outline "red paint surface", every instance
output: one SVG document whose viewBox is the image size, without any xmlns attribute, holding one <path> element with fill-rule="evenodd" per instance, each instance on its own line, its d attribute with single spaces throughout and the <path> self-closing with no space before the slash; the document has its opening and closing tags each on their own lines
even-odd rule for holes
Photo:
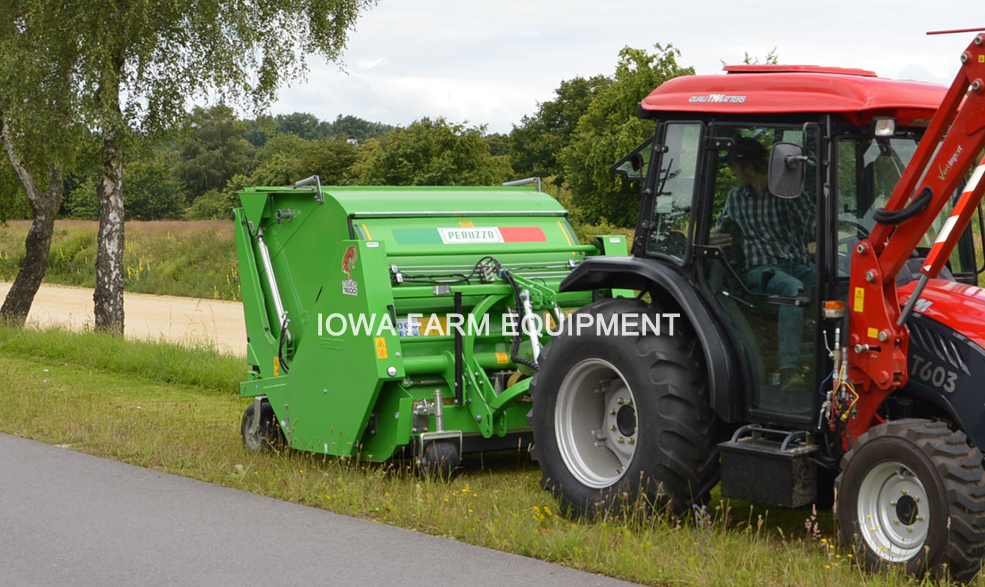
<svg viewBox="0 0 985 587">
<path fill-rule="evenodd" d="M 546 242 L 546 236 L 541 227 L 500 227 L 499 230 L 505 242 Z"/>
<path fill-rule="evenodd" d="M 679 77 L 665 82 L 642 101 L 642 109 L 649 111 L 735 113 L 767 113 L 841 112 L 858 124 L 866 124 L 874 116 L 896 116 L 902 126 L 925 126 L 945 96 L 946 88 L 921 82 L 901 81 L 875 77 L 873 73 L 863 70 L 811 66 L 759 65 L 755 66 L 727 66 L 727 75 L 703 75 Z M 697 97 L 712 95 L 742 96 L 743 102 L 691 101 Z"/>
</svg>

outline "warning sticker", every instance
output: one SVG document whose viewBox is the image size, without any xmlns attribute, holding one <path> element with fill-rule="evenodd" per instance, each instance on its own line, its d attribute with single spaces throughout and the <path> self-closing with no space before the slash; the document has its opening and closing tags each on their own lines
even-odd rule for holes
<svg viewBox="0 0 985 587">
<path fill-rule="evenodd" d="M 378 359 L 384 359 L 388 358 L 388 355 L 386 341 L 384 337 L 375 337 L 375 342 L 376 354 Z"/>
<path fill-rule="evenodd" d="M 869 338 L 878 340 L 878 333 L 879 333 L 878 329 L 869 327 L 867 331 L 867 335 Z"/>
<path fill-rule="evenodd" d="M 495 353 L 497 361 L 497 364 L 509 364 L 509 359 L 508 354 L 504 352 L 497 352 Z"/>
<path fill-rule="evenodd" d="M 853 311 L 859 313 L 864 311 L 864 289 L 860 287 L 855 288 L 854 298 Z"/>
<path fill-rule="evenodd" d="M 414 319 L 408 318 L 402 318 L 397 320 L 396 325 L 398 336 L 403 337 L 417 337 L 421 336 L 421 324 L 415 317 Z"/>
</svg>

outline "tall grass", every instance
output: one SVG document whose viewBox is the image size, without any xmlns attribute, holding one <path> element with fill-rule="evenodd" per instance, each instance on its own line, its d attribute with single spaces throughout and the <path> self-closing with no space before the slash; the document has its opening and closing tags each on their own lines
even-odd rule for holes
<svg viewBox="0 0 985 587">
<path fill-rule="evenodd" d="M 240 300 L 240 293 L 233 227 L 232 223 L 219 221 L 201 222 L 150 221 L 146 222 L 127 222 L 125 227 L 126 241 L 124 255 L 125 287 L 127 291 L 226 300 Z M 59 220 L 55 226 L 46 282 L 91 287 L 95 285 L 96 238 L 98 227 L 96 222 Z M 24 221 L 15 221 L 0 229 L 0 280 L 13 280 L 24 258 L 24 240 L 31 224 Z"/>
<path fill-rule="evenodd" d="M 91 331 L 71 334 L 61 330 L 16 329 L 0 325 L 0 352 L 8 356 L 18 356 L 84 367 L 124 377 L 136 377 L 158 382 L 194 386 L 202 390 L 237 394 L 239 383 L 247 379 L 247 365 L 243 358 L 217 352 L 214 347 L 180 345 L 163 342 L 134 341 Z"/>
<path fill-rule="evenodd" d="M 936 584 L 891 573 L 867 575 L 855 567 L 852 546 L 834 544 L 828 523 L 808 510 L 797 510 L 783 517 L 765 508 L 715 499 L 705 508 L 695 508 L 681 516 L 631 514 L 594 521 L 574 520 L 557 514 L 555 501 L 537 485 L 540 475 L 522 451 L 466 456 L 460 476 L 447 483 L 416 478 L 405 460 L 376 465 L 291 451 L 256 455 L 245 450 L 240 444 L 239 423 L 248 400 L 242 400 L 220 381 L 238 380 L 232 372 L 202 387 L 194 379 L 208 364 L 225 365 L 223 358 L 181 348 L 152 349 L 152 345 L 93 334 L 15 332 L 0 330 L 0 392 L 5 400 L 0 415 L 0 431 L 277 498 L 545 560 L 650 585 L 809 586 L 871 585 L 876 587 Z M 185 362 L 195 366 L 189 371 L 170 371 L 167 362 Z"/>
</svg>

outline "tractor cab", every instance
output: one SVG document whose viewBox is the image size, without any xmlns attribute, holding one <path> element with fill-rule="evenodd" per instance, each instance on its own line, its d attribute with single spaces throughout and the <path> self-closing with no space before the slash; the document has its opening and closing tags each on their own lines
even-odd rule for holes
<svg viewBox="0 0 985 587">
<path fill-rule="evenodd" d="M 681 77 L 662 84 L 639 105 L 640 117 L 657 121 L 655 134 L 612 167 L 615 172 L 640 182 L 644 191 L 632 255 L 669 267 L 685 278 L 713 315 L 734 354 L 730 381 L 716 381 L 716 411 L 729 422 L 757 422 L 804 429 L 815 423 L 824 398 L 821 387 L 832 368 L 823 331 L 822 302 L 833 300 L 847 301 L 852 250 L 875 226 L 875 217 L 897 184 L 946 89 L 928 84 L 881 79 L 868 70 L 769 65 L 765 66 L 726 66 L 724 75 Z M 980 270 L 970 227 L 951 256 L 945 278 L 975 284 Z M 925 256 L 942 227 L 943 221 L 926 235 L 916 255 Z M 899 280 L 916 279 L 920 260 L 915 258 Z"/>
</svg>

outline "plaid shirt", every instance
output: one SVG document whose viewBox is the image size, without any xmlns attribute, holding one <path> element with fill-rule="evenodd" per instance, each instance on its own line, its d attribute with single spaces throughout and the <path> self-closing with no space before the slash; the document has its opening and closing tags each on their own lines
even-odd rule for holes
<svg viewBox="0 0 985 587">
<path fill-rule="evenodd" d="M 814 204 L 805 195 L 792 199 L 785 199 L 773 196 L 767 192 L 757 195 L 750 186 L 741 186 L 730 190 L 725 206 L 717 220 L 719 227 L 729 219 L 736 223 L 742 235 L 742 246 L 747 269 L 768 265 L 778 265 L 791 262 L 809 265 L 813 261 L 804 251 L 808 244 L 815 240 L 816 220 Z"/>
</svg>

